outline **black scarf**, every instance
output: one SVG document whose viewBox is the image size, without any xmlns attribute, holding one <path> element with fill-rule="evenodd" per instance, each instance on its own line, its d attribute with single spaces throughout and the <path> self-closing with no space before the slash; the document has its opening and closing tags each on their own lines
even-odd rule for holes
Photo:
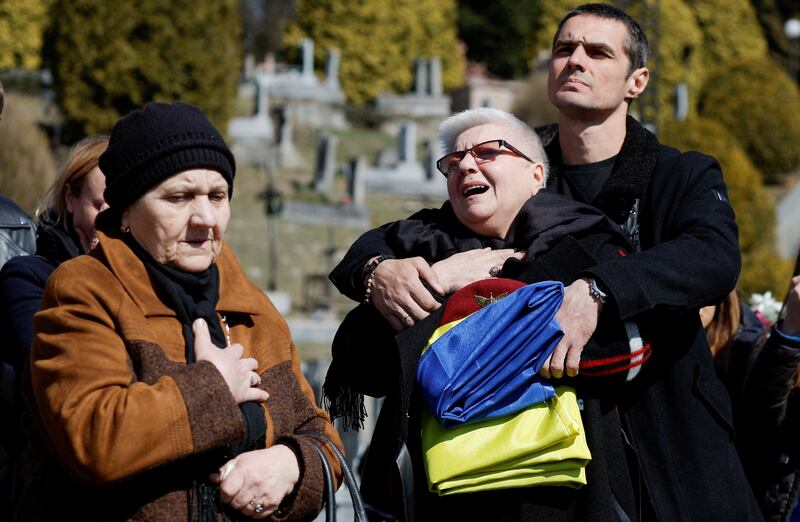
<svg viewBox="0 0 800 522">
<path fill-rule="evenodd" d="M 517 215 L 505 239 L 480 236 L 458 221 L 449 200 L 436 212 L 436 219 L 411 219 L 398 221 L 387 229 L 386 240 L 397 258 L 420 256 L 430 263 L 442 260 L 456 253 L 488 247 L 495 249 L 510 248 L 528 253 L 528 259 L 533 259 L 549 250 L 564 237 L 584 234 L 602 224 L 613 233 L 619 231 L 620 238 L 624 238 L 619 228 L 615 226 L 597 209 L 568 199 L 552 192 L 541 191 L 527 201 Z"/>
<path fill-rule="evenodd" d="M 216 305 L 219 298 L 219 271 L 215 263 L 207 269 L 196 273 L 186 272 L 155 261 L 134 239 L 127 235 L 127 243 L 144 264 L 155 285 L 160 299 L 175 312 L 181 325 L 185 344 L 185 355 L 187 364 L 192 364 L 196 362 L 192 324 L 197 318 L 202 318 L 206 321 L 213 344 L 221 349 L 225 349 L 228 343 L 216 310 Z M 209 465 L 207 470 L 201 470 L 200 475 L 193 480 L 193 490 L 190 495 L 190 508 L 193 520 L 206 521 L 216 521 L 220 511 L 218 499 L 219 487 L 208 482 L 207 477 L 229 459 L 239 454 L 263 445 L 263 440 L 265 433 L 265 417 L 258 403 L 248 402 L 239 405 L 246 422 L 246 435 L 244 439 L 232 445 L 224 451 L 210 451 Z"/>
<path fill-rule="evenodd" d="M 208 325 L 212 342 L 219 348 L 225 348 L 227 343 L 216 310 L 216 305 L 219 295 L 219 273 L 215 263 L 202 272 L 190 273 L 157 262 L 135 242 L 131 242 L 134 251 L 141 260 L 160 291 L 159 296 L 166 305 L 176 312 L 177 318 L 181 324 L 185 343 L 185 353 L 187 365 L 196 362 L 192 324 L 198 318 L 204 319 Z"/>
<path fill-rule="evenodd" d="M 37 228 L 36 250 L 36 254 L 56 266 L 65 261 L 73 258 L 83 253 L 78 239 L 75 235 L 68 232 L 63 228 L 57 225 L 51 225 L 46 222 L 42 222 Z"/>
<path fill-rule="evenodd" d="M 503 266 L 501 276 L 517 279 L 541 256 L 555 247 L 562 239 L 571 236 L 589 246 L 595 241 L 604 242 L 611 238 L 616 238 L 613 244 L 628 245 L 623 229 L 613 223 L 597 209 L 552 192 L 541 191 L 527 201 L 518 213 L 505 239 L 480 236 L 458 221 L 448 200 L 440 209 L 419 212 L 414 219 L 400 220 L 389 226 L 386 232 L 386 241 L 397 258 L 420 256 L 430 263 L 445 259 L 456 253 L 488 247 L 495 249 L 510 248 L 528 253 L 524 262 L 510 257 Z M 391 329 L 370 305 L 362 304 L 349 313 L 337 332 L 332 345 L 333 358 L 323 386 L 323 402 L 333 418 L 341 418 L 344 430 L 361 429 L 366 413 L 363 402 L 363 395 L 348 384 L 350 369 L 337 358 L 337 354 L 349 352 L 348 345 L 365 339 L 372 344 L 393 335 Z M 558 262 L 569 272 L 573 263 L 581 263 L 576 259 L 563 259 Z"/>
</svg>

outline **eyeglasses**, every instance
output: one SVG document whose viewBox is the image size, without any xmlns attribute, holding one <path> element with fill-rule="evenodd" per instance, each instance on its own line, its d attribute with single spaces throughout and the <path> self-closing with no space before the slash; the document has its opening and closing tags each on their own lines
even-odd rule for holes
<svg viewBox="0 0 800 522">
<path fill-rule="evenodd" d="M 463 159 L 468 153 L 472 155 L 478 165 L 495 160 L 500 155 L 508 154 L 515 155 L 533 163 L 535 162 L 522 152 L 501 138 L 480 143 L 466 150 L 453 152 L 442 157 L 436 163 L 437 169 L 446 177 L 459 170 L 459 165 Z"/>
</svg>

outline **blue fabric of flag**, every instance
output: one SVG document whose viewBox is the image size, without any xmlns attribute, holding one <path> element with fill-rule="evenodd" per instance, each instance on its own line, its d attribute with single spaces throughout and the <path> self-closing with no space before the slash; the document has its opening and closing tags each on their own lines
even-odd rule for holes
<svg viewBox="0 0 800 522">
<path fill-rule="evenodd" d="M 545 281 L 522 287 L 504 298 L 473 313 L 439 338 L 423 353 L 418 367 L 417 378 L 425 401 L 443 427 L 447 428 L 466 423 L 509 415 L 555 396 L 554 388 L 537 374 L 564 334 L 554 318 L 563 300 L 564 287 L 560 282 Z"/>
</svg>

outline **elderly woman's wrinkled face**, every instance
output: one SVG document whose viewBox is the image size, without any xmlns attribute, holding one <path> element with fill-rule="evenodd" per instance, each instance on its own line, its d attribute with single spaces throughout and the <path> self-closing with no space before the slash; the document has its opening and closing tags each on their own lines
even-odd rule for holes
<svg viewBox="0 0 800 522">
<path fill-rule="evenodd" d="M 541 163 L 533 163 L 517 155 L 509 153 L 499 155 L 491 161 L 478 163 L 471 154 L 466 154 L 459 164 L 458 170 L 449 174 L 447 180 L 449 198 L 458 220 L 475 232 L 484 236 L 504 238 L 519 211 L 526 201 L 541 188 L 545 169 Z M 527 154 L 520 131 L 512 127 L 498 124 L 484 124 L 472 128 L 459 135 L 455 143 L 455 150 L 466 150 L 473 146 L 490 140 L 503 139 Z"/>
<path fill-rule="evenodd" d="M 81 188 L 75 194 L 68 186 L 66 196 L 66 208 L 71 218 L 72 227 L 79 240 L 80 245 L 84 252 L 88 252 L 96 246 L 98 241 L 95 229 L 95 220 L 98 214 L 109 206 L 104 201 L 103 194 L 105 187 L 105 177 L 99 167 L 95 167 L 85 177 Z"/>
<path fill-rule="evenodd" d="M 189 272 L 199 272 L 205 270 L 214 262 L 222 247 L 222 241 L 230 216 L 227 182 L 219 172 L 205 169 L 193 169 L 176 174 L 168 178 L 136 200 L 122 215 L 122 225 L 129 228 L 134 239 L 158 262 Z"/>
</svg>

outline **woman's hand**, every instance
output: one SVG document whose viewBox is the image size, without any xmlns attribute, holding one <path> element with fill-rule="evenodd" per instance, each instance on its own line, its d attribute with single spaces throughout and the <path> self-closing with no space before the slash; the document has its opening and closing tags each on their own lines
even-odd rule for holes
<svg viewBox="0 0 800 522">
<path fill-rule="evenodd" d="M 494 266 L 500 269 L 508 258 L 515 257 L 521 260 L 525 258 L 525 252 L 516 252 L 512 249 L 493 250 L 488 248 L 460 252 L 434 264 L 431 267 L 437 275 L 446 295 L 453 293 L 473 282 L 491 277 L 490 271 Z"/>
<path fill-rule="evenodd" d="M 299 479 L 299 465 L 295 453 L 285 445 L 279 444 L 268 448 L 244 453 L 229 461 L 221 468 L 219 473 L 211 476 L 211 481 L 220 484 L 220 500 L 249 517 L 262 520 L 272 514 L 279 506 L 284 497 L 290 493 Z"/>
<path fill-rule="evenodd" d="M 444 291 L 439 282 L 437 275 L 423 258 L 419 257 L 404 259 L 388 259 L 380 263 L 373 272 L 373 281 L 371 289 L 371 301 L 380 314 L 385 318 L 396 331 L 400 331 L 411 326 L 417 321 L 425 318 L 440 305 L 422 283 L 423 279 L 429 284 L 433 291 L 443 295 Z"/>
<path fill-rule="evenodd" d="M 786 305 L 786 315 L 781 325 L 780 329 L 785 335 L 796 336 L 800 335 L 800 276 L 796 276 L 791 279 L 793 287 L 789 294 Z"/>
<path fill-rule="evenodd" d="M 241 344 L 233 344 L 224 349 L 220 349 L 212 343 L 206 322 L 202 319 L 198 319 L 193 322 L 194 345 L 195 354 L 198 361 L 209 361 L 215 366 L 222 376 L 235 400 L 239 404 L 252 401 L 259 402 L 266 401 L 269 396 L 267 392 L 256 387 L 261 383 L 260 376 L 254 371 L 257 367 L 257 361 L 252 358 L 242 358 L 243 348 Z"/>
</svg>

